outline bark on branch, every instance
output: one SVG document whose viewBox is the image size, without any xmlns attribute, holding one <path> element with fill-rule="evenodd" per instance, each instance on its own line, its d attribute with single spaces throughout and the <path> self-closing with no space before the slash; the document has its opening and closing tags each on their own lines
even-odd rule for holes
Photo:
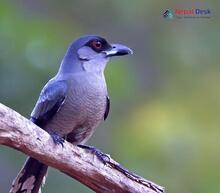
<svg viewBox="0 0 220 193">
<path fill-rule="evenodd" d="M 125 169 L 112 159 L 110 158 L 107 165 L 104 165 L 96 156 L 82 149 L 67 142 L 64 143 L 64 147 L 54 144 L 49 134 L 16 112 L 0 103 L 0 144 L 12 147 L 46 164 L 59 170 L 76 179 L 96 192 L 101 193 L 107 192 L 110 193 L 160 193 L 164 192 L 164 188 L 156 184 L 134 174 Z"/>
</svg>

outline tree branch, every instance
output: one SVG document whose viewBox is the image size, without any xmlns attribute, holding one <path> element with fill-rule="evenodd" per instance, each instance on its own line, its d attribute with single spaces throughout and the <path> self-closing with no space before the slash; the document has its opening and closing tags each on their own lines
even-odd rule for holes
<svg viewBox="0 0 220 193">
<path fill-rule="evenodd" d="M 0 144 L 12 147 L 40 161 L 45 164 L 57 169 L 76 179 L 93 190 L 98 193 L 108 192 L 109 193 L 164 193 L 164 188 L 149 181 L 130 172 L 121 166 L 111 158 L 108 161 L 107 165 L 105 165 L 94 155 L 82 149 L 67 142 L 64 143 L 64 147 L 54 144 L 49 134 L 16 112 L 0 103 Z"/>
</svg>

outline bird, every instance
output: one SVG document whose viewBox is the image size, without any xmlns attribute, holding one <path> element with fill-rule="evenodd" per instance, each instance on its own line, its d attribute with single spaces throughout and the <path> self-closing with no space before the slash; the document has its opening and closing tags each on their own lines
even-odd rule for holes
<svg viewBox="0 0 220 193">
<path fill-rule="evenodd" d="M 57 73 L 53 78 L 49 80 L 43 88 L 32 112 L 30 118 L 31 121 L 50 134 L 55 144 L 59 144 L 64 145 L 65 140 L 73 144 L 83 148 L 92 149 L 92 147 L 84 145 L 93 134 L 97 126 L 108 117 L 110 106 L 110 102 L 104 72 L 106 65 L 112 57 L 131 54 L 134 52 L 128 47 L 121 44 L 109 44 L 106 39 L 97 35 L 85 35 L 80 37 L 71 43 L 64 56 Z M 43 182 L 48 170 L 48 166 L 31 157 L 28 157 L 22 168 L 13 182 L 9 193 L 40 193 Z"/>
</svg>

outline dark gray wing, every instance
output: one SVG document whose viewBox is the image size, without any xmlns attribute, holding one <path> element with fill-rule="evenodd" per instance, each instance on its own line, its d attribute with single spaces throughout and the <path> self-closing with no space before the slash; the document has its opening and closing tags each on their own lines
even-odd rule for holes
<svg viewBox="0 0 220 193">
<path fill-rule="evenodd" d="M 44 127 L 47 122 L 56 114 L 64 102 L 65 98 L 66 98 L 67 86 L 66 82 L 64 81 L 56 81 L 52 80 L 48 82 L 48 83 L 43 89 L 35 106 L 31 114 L 31 121 L 33 122 L 40 127 Z"/>
<path fill-rule="evenodd" d="M 110 99 L 107 95 L 106 98 L 106 107 L 104 115 L 104 120 L 106 120 L 108 116 L 110 108 Z"/>
</svg>

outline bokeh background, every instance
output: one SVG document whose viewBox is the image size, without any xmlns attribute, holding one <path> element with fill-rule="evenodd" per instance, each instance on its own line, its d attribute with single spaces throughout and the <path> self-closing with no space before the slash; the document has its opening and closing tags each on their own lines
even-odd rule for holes
<svg viewBox="0 0 220 193">
<path fill-rule="evenodd" d="M 0 4 L 0 102 L 14 109 L 28 118 L 37 99 L 42 86 L 56 73 L 66 49 L 72 40 L 83 34 L 98 34 L 104 36 L 111 42 L 123 43 L 131 47 L 134 51 L 134 55 L 115 59 L 110 62 L 106 70 L 106 75 L 111 103 L 111 109 L 109 117 L 106 122 L 101 125 L 89 143 L 110 154 L 116 160 L 131 170 L 144 177 L 166 187 L 166 193 L 220 193 L 220 152 L 219 148 L 220 130 L 220 66 L 219 62 L 220 58 L 220 3 L 213 0 L 197 2 L 176 1 L 130 0 L 92 0 L 76 0 L 72 1 L 42 0 L 35 1 L 31 0 L 2 0 Z M 0 192 L 7 192 L 13 179 L 19 170 L 25 159 L 25 155 L 8 147 L 0 146 Z M 42 192 L 48 193 L 73 192 L 88 193 L 92 191 L 58 171 L 50 168 L 48 180 Z M 210 9 L 212 13 L 210 19 L 164 19 L 161 14 L 168 8 L 199 8 Z"/>
</svg>

